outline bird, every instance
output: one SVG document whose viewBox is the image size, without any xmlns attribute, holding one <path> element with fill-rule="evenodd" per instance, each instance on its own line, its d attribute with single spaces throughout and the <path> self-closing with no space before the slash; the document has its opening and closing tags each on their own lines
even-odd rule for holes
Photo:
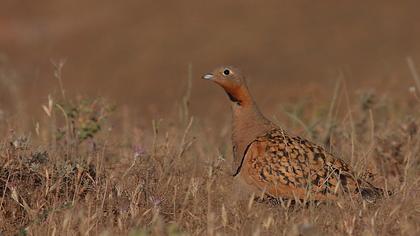
<svg viewBox="0 0 420 236">
<path fill-rule="evenodd" d="M 232 137 L 233 151 L 232 176 L 250 191 L 256 194 L 260 193 L 269 198 L 296 199 L 303 200 L 309 198 L 316 201 L 331 200 L 336 200 L 341 192 L 353 196 L 360 196 L 368 202 L 374 202 L 384 196 L 384 190 L 376 187 L 366 180 L 356 176 L 354 171 L 345 161 L 329 152 L 322 146 L 301 137 L 289 134 L 286 130 L 275 124 L 264 116 L 256 104 L 248 88 L 245 77 L 239 69 L 233 66 L 221 66 L 202 76 L 203 79 L 214 82 L 223 88 L 230 100 L 232 111 Z"/>
</svg>

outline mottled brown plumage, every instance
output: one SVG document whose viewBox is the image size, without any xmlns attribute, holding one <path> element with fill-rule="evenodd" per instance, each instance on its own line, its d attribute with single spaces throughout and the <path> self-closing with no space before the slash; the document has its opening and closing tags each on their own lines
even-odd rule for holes
<svg viewBox="0 0 420 236">
<path fill-rule="evenodd" d="M 221 67 L 204 76 L 204 79 L 212 80 L 223 87 L 232 103 L 233 119 L 233 129 L 232 136 L 234 156 L 233 167 L 233 175 L 253 191 L 262 191 L 271 197 L 279 197 L 303 199 L 309 197 L 315 200 L 335 199 L 339 193 L 344 193 L 355 195 L 361 195 L 365 200 L 373 201 L 383 195 L 383 191 L 364 180 L 356 178 L 348 165 L 342 160 L 334 156 L 322 147 L 302 138 L 290 135 L 284 130 L 275 125 L 263 116 L 253 101 L 243 77 L 239 70 L 232 67 Z"/>
</svg>

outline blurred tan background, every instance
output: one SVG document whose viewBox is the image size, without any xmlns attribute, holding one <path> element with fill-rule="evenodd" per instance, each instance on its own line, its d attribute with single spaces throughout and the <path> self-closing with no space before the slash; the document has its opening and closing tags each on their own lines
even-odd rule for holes
<svg viewBox="0 0 420 236">
<path fill-rule="evenodd" d="M 380 93 L 399 94 L 405 93 L 412 82 L 405 57 L 410 56 L 420 65 L 420 3 L 416 1 L 365 1 L 356 3 L 352 1 L 230 1 L 195 1 L 191 0 L 173 1 L 101 1 L 85 0 L 59 1 L 55 0 L 31 1 L 2 0 L 0 11 L 0 66 L 4 78 L 8 77 L 8 82 L 0 83 L 0 105 L 5 109 L 13 105 L 10 84 L 16 87 L 25 102 L 29 102 L 37 113 L 43 113 L 39 106 L 47 101 L 47 94 L 58 90 L 57 83 L 54 79 L 51 61 L 65 58 L 64 75 L 64 85 L 69 93 L 106 97 L 143 115 L 143 120 L 168 115 L 176 101 L 180 100 L 186 88 L 188 73 L 188 65 L 192 64 L 193 82 L 191 111 L 194 115 L 214 118 L 228 112 L 228 102 L 221 90 L 214 85 L 199 79 L 202 74 L 222 64 L 233 64 L 245 71 L 250 80 L 250 86 L 263 110 L 267 112 L 275 112 L 277 104 L 295 101 L 303 97 L 309 99 L 316 98 L 328 102 L 332 95 L 332 90 L 341 70 L 351 91 L 359 89 L 380 89 Z"/>
</svg>

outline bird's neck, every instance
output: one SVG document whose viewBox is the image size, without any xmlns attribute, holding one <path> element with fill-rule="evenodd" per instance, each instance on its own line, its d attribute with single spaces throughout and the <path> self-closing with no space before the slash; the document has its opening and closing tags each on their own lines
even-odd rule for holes
<svg viewBox="0 0 420 236">
<path fill-rule="evenodd" d="M 231 101 L 232 110 L 233 114 L 233 121 L 234 129 L 241 129 L 241 134 L 244 129 L 258 130 L 262 129 L 268 125 L 266 124 L 272 124 L 264 116 L 260 111 L 250 93 L 246 85 L 244 85 L 236 89 L 228 92 L 228 95 Z"/>
<path fill-rule="evenodd" d="M 272 127 L 272 124 L 260 111 L 253 100 L 251 100 L 250 103 L 242 103 L 240 104 L 236 103 L 232 103 L 233 123 L 233 135 L 234 141 L 240 139 L 245 139 L 247 140 L 252 139 L 264 132 L 268 130 Z"/>
<path fill-rule="evenodd" d="M 232 101 L 233 122 L 232 133 L 232 141 L 234 146 L 233 172 L 235 176 L 239 171 L 247 146 L 254 141 L 256 137 L 263 135 L 267 132 L 275 127 L 273 123 L 272 123 L 260 112 L 248 90 L 247 91 L 246 87 L 240 91 L 229 95 Z"/>
</svg>

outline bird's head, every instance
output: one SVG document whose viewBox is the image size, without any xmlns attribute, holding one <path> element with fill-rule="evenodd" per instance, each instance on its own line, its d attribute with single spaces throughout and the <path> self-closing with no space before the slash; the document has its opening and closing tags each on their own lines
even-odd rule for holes
<svg viewBox="0 0 420 236">
<path fill-rule="evenodd" d="M 219 85 L 225 90 L 229 97 L 232 102 L 235 102 L 240 105 L 246 100 L 247 100 L 249 96 L 246 85 L 244 76 L 242 74 L 239 69 L 231 66 L 225 66 L 214 69 L 211 73 L 206 74 L 201 78 L 212 81 Z"/>
</svg>

